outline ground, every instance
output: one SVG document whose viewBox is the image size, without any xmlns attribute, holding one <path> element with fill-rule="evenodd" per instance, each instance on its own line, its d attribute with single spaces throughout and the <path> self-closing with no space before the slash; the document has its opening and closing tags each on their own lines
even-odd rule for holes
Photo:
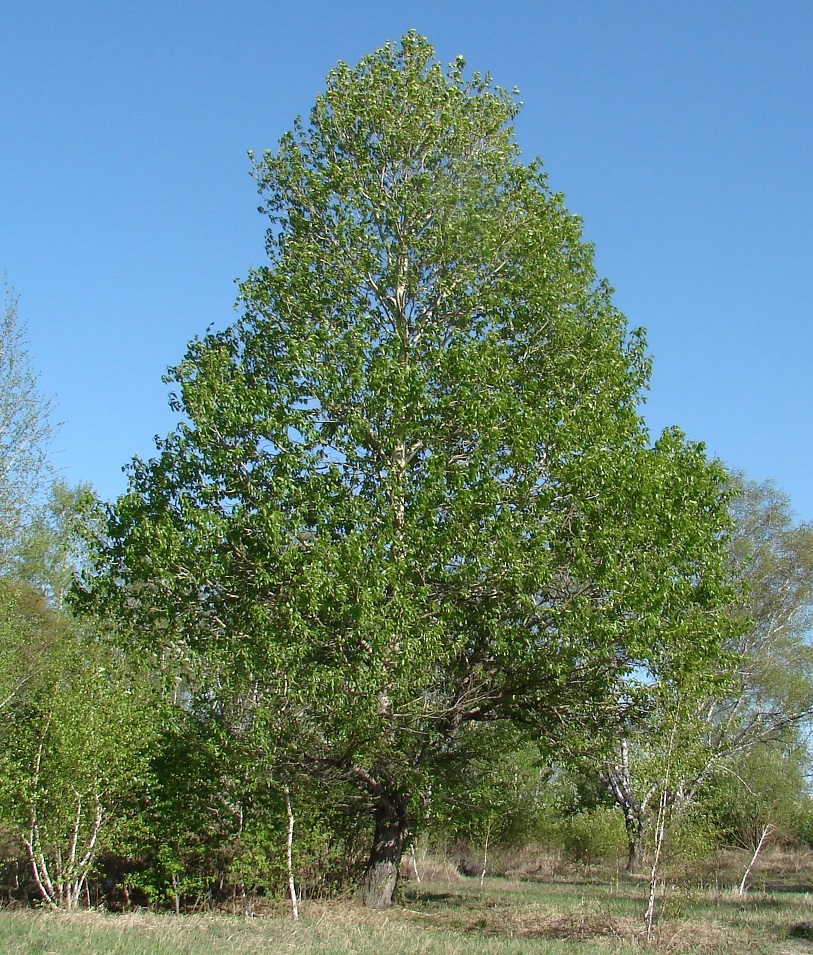
<svg viewBox="0 0 813 955">
<path fill-rule="evenodd" d="M 386 912 L 371 911 L 348 901 L 303 901 L 301 920 L 295 924 L 283 903 L 259 906 L 250 918 L 208 911 L 178 916 L 140 911 L 123 913 L 83 912 L 74 915 L 19 909 L 0 911 L 0 955 L 262 955 L 485 955 L 628 955 L 649 951 L 679 955 L 692 953 L 790 955 L 813 952 L 813 856 L 775 854 L 758 875 L 755 887 L 741 898 L 737 890 L 738 861 L 698 867 L 694 885 L 684 875 L 664 887 L 659 896 L 656 927 L 648 945 L 642 919 L 647 897 L 647 883 L 585 868 L 559 872 L 539 871 L 521 878 L 464 878 L 426 866 L 422 881 L 405 880 L 396 905 Z"/>
</svg>

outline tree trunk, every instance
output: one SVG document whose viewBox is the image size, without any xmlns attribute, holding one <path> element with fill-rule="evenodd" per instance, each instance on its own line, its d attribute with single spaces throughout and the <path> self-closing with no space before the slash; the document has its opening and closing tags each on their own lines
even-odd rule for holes
<svg viewBox="0 0 813 955">
<path fill-rule="evenodd" d="M 643 820 L 627 820 L 627 826 L 628 856 L 625 870 L 627 874 L 636 875 L 640 873 L 643 861 L 644 825 Z"/>
<path fill-rule="evenodd" d="M 633 780 L 628 739 L 623 738 L 619 741 L 618 762 L 607 761 L 599 771 L 598 777 L 623 813 L 627 838 L 628 854 L 625 870 L 629 875 L 638 875 L 642 867 L 645 836 L 649 820 L 648 806 L 656 791 L 656 785 L 650 785 L 640 798 L 636 795 Z"/>
<path fill-rule="evenodd" d="M 407 824 L 406 808 L 408 800 L 399 794 L 381 793 L 377 796 L 374 813 L 375 825 L 373 841 L 367 866 L 359 887 L 359 897 L 364 904 L 376 908 L 385 908 L 391 906 L 399 876 L 400 863 L 405 839 Z"/>
</svg>

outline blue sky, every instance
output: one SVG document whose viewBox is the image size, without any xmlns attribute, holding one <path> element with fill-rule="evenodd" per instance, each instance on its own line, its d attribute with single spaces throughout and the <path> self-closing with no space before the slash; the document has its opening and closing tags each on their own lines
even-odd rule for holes
<svg viewBox="0 0 813 955">
<path fill-rule="evenodd" d="M 810 369 L 813 346 L 813 4 L 806 0 L 647 0 L 539 0 L 447 2 L 208 0 L 7 2 L 0 4 L 0 270 L 17 290 L 43 392 L 54 395 L 61 427 L 56 462 L 70 481 L 89 480 L 106 499 L 125 490 L 122 466 L 134 455 L 149 456 L 153 438 L 173 426 L 161 374 L 180 359 L 190 338 L 232 321 L 236 280 L 262 261 L 264 227 L 245 151 L 272 148 L 297 114 L 306 114 L 336 60 L 353 61 L 413 27 L 430 39 L 443 62 L 463 53 L 471 69 L 488 70 L 500 86 L 519 87 L 524 105 L 516 128 L 524 156 L 542 156 L 552 187 L 583 220 L 586 237 L 595 244 L 598 271 L 609 279 L 632 326 L 645 326 L 655 367 L 645 412 L 653 432 L 675 423 L 729 464 L 760 480 L 771 478 L 789 494 L 800 518 L 813 520 L 813 380 Z"/>
</svg>

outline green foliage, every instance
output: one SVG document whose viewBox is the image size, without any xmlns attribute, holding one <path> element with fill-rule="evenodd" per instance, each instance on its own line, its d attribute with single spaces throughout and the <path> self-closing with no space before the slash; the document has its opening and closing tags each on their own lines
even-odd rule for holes
<svg viewBox="0 0 813 955">
<path fill-rule="evenodd" d="M 128 886 L 143 889 L 150 901 L 159 902 L 184 898 L 200 899 L 208 894 L 211 884 L 224 867 L 224 848 L 237 826 L 231 816 L 223 822 L 220 813 L 228 810 L 228 795 L 221 795 L 224 772 L 205 727 L 193 718 L 179 711 L 166 715 L 149 764 L 146 784 L 138 795 L 138 804 L 134 809 L 140 824 L 127 843 L 116 847 L 138 863 L 127 877 Z"/>
<path fill-rule="evenodd" d="M 4 743 L 2 776 L 0 780 L 0 820 L 5 831 L 17 837 L 25 851 L 41 896 L 52 905 L 75 907 L 99 852 L 129 823 L 121 812 L 127 794 L 144 783 L 151 728 L 149 698 L 124 664 L 95 634 L 56 612 L 43 609 L 35 622 L 27 619 L 32 631 L 26 653 L 36 656 L 36 668 L 19 688 L 3 717 Z M 11 612 L 20 617 L 19 607 Z"/>
<path fill-rule="evenodd" d="M 540 759 L 538 749 L 510 724 L 475 724 L 467 727 L 458 741 L 454 761 L 445 773 L 440 769 L 431 788 L 423 793 L 421 798 L 422 822 L 430 832 L 433 842 L 451 844 L 464 842 L 481 848 L 487 839 L 491 846 L 521 846 L 537 840 L 546 823 L 548 806 L 546 800 L 550 770 Z"/>
<path fill-rule="evenodd" d="M 558 836 L 560 845 L 569 858 L 585 863 L 594 863 L 619 858 L 625 850 L 626 839 L 623 821 L 615 812 L 605 806 L 568 815 L 563 821 Z"/>
<path fill-rule="evenodd" d="M 703 807 L 716 829 L 723 844 L 738 846 L 754 851 L 766 826 L 770 826 L 778 838 L 787 840 L 793 838 L 798 828 L 804 832 L 804 807 L 806 803 L 805 757 L 800 751 L 769 743 L 754 747 L 739 754 L 727 764 L 727 771 L 716 776 L 702 802 Z"/>
<path fill-rule="evenodd" d="M 124 873 L 126 888 L 140 890 L 151 904 L 184 907 L 220 900 L 231 893 L 282 895 L 287 885 L 286 846 L 288 822 L 280 767 L 266 761 L 262 733 L 256 724 L 239 732 L 225 721 L 223 712 L 216 716 L 188 701 L 184 708 L 164 702 L 161 710 L 163 724 L 151 752 L 145 783 L 128 809 L 137 823 L 113 846 L 115 854 L 128 860 Z M 340 786 L 289 771 L 287 784 L 295 817 L 294 863 L 299 891 L 305 896 L 328 895 L 347 886 L 348 856 L 360 815 Z"/>
<path fill-rule="evenodd" d="M 716 850 L 724 846 L 717 820 L 709 810 L 702 796 L 686 805 L 680 807 L 681 811 L 672 813 L 667 816 L 667 830 L 665 834 L 665 847 L 666 863 L 671 870 L 679 869 L 687 873 L 696 872 L 698 863 L 711 858 Z M 654 853 L 654 845 L 656 834 L 654 826 L 646 832 L 647 849 L 650 859 Z"/>
<path fill-rule="evenodd" d="M 103 512 L 97 497 L 89 485 L 84 484 L 72 487 L 59 479 L 52 483 L 48 496 L 38 507 L 32 510 L 29 521 L 20 533 L 10 571 L 15 580 L 23 582 L 42 595 L 53 608 L 66 610 L 76 575 L 87 560 L 88 542 L 102 530 Z"/>
<path fill-rule="evenodd" d="M 800 844 L 813 848 L 813 798 L 808 791 L 796 802 L 793 820 L 792 835 Z"/>
<path fill-rule="evenodd" d="M 0 804 L 0 828 L 24 851 L 37 893 L 52 906 L 76 907 L 99 852 L 112 844 L 131 824 L 122 811 L 133 790 L 145 785 L 147 755 L 153 733 L 153 701 L 149 685 L 90 619 L 79 622 L 62 606 L 73 555 L 78 554 L 76 528 L 95 507 L 89 491 L 58 486 L 41 511 L 35 511 L 16 542 L 11 566 L 16 576 L 0 580 Z"/>
</svg>

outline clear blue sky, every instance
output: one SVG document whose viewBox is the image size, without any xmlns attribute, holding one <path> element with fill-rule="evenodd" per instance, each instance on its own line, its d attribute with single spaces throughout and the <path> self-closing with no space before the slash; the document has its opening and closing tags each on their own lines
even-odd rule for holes
<svg viewBox="0 0 813 955">
<path fill-rule="evenodd" d="M 585 233 L 631 324 L 646 326 L 655 369 L 645 413 L 654 432 L 673 423 L 754 479 L 772 478 L 790 495 L 800 517 L 813 520 L 813 322 L 813 4 L 808 0 L 556 0 L 393 2 L 386 0 L 245 0 L 0 2 L 0 268 L 18 292 L 42 389 L 55 396 L 62 427 L 57 463 L 71 481 L 89 480 L 106 499 L 125 489 L 121 467 L 135 454 L 150 455 L 153 435 L 173 427 L 161 374 L 183 356 L 187 340 L 233 318 L 234 282 L 263 259 L 263 226 L 245 151 L 273 147 L 297 114 L 307 113 L 330 68 L 340 59 L 350 62 L 412 28 L 429 37 L 443 62 L 463 53 L 472 69 L 490 71 L 498 84 L 522 90 L 518 137 L 525 156 L 542 156 L 552 186 L 584 220 Z"/>
</svg>

